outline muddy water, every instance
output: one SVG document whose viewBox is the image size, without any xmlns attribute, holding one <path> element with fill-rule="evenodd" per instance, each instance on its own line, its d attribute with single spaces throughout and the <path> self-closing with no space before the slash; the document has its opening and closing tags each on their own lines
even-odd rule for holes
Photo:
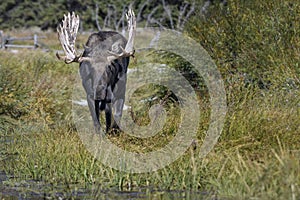
<svg viewBox="0 0 300 200">
<path fill-rule="evenodd" d="M 95 185 L 89 188 L 84 188 L 80 186 L 76 185 L 52 185 L 41 182 L 31 180 L 21 181 L 17 183 L 9 179 L 13 179 L 13 176 L 7 175 L 4 171 L 0 171 L 0 200 L 5 199 L 114 199 L 119 200 L 128 199 L 132 200 L 153 199 L 163 200 L 184 199 L 219 199 L 208 193 L 191 191 L 160 190 L 149 188 L 136 188 L 130 191 L 123 191 L 116 188 L 112 188 L 104 190 L 96 186 Z"/>
<path fill-rule="evenodd" d="M 92 189 L 76 189 L 72 190 L 66 186 L 62 186 L 51 189 L 49 185 L 41 184 L 42 183 L 22 182 L 23 183 L 8 186 L 7 184 L 3 184 L 8 178 L 4 172 L 0 172 L 0 176 L 1 180 L 0 185 L 0 199 L 65 199 L 110 199 L 119 200 L 128 199 L 132 200 L 153 199 L 171 200 L 176 199 L 217 199 L 205 193 L 188 191 L 176 191 L 158 190 L 154 190 L 150 188 L 138 188 L 132 191 L 122 191 L 115 189 L 104 190 Z"/>
</svg>

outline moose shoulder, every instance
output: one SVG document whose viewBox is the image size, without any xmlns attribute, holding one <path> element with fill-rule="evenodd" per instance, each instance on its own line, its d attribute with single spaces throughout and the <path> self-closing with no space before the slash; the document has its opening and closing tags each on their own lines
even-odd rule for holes
<svg viewBox="0 0 300 200">
<path fill-rule="evenodd" d="M 122 115 L 125 98 L 127 68 L 129 63 L 129 57 L 134 55 L 134 50 L 133 45 L 136 27 L 135 15 L 130 9 L 127 15 L 129 34 L 128 40 L 119 33 L 112 31 L 102 31 L 93 34 L 89 37 L 82 55 L 76 54 L 75 48 L 75 43 L 79 20 L 78 16 L 68 14 L 63 21 L 62 26 L 58 26 L 58 31 L 59 39 L 66 55 L 62 57 L 57 54 L 57 57 L 67 63 L 76 62 L 80 62 L 80 67 L 79 69 L 83 87 L 84 87 L 87 97 L 87 101 L 96 132 L 99 133 L 101 129 L 100 121 L 99 117 L 100 111 L 105 111 L 106 127 L 106 132 L 110 131 L 112 128 L 119 129 L 119 125 Z"/>
</svg>

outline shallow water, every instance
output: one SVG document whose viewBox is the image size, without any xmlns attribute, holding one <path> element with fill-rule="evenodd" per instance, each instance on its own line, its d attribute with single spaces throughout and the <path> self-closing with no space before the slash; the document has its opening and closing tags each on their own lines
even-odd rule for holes
<svg viewBox="0 0 300 200">
<path fill-rule="evenodd" d="M 89 189 L 79 188 L 75 185 L 69 186 L 63 186 L 65 185 L 55 186 L 35 181 L 24 181 L 17 183 L 13 183 L 8 180 L 13 177 L 6 176 L 5 172 L 0 171 L 0 199 L 44 199 L 100 199 L 129 200 L 160 199 L 164 200 L 183 199 L 218 199 L 217 197 L 211 194 L 203 192 L 193 191 L 159 190 L 149 188 L 151 187 L 143 188 L 137 188 L 133 190 L 129 191 L 124 191 L 112 188 L 110 189 L 102 190 L 95 186 Z"/>
<path fill-rule="evenodd" d="M 149 188 L 137 188 L 131 191 L 124 191 L 116 189 L 99 190 L 95 187 L 91 189 L 84 189 L 76 188 L 76 186 L 72 186 L 69 188 L 66 186 L 53 186 L 34 181 L 23 182 L 12 185 L 6 183 L 9 179 L 7 175 L 2 171 L 0 171 L 0 199 L 117 199 L 115 200 L 122 199 L 138 200 L 147 199 L 161 199 L 165 200 L 172 199 L 218 199 L 210 194 L 202 192 L 185 191 L 163 190 L 157 190 Z"/>
</svg>

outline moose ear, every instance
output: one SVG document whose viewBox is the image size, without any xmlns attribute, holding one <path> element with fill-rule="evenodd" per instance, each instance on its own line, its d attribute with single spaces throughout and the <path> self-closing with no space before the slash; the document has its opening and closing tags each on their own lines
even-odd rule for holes
<svg viewBox="0 0 300 200">
<path fill-rule="evenodd" d="M 122 52 L 122 47 L 124 43 L 120 38 L 119 40 L 118 40 L 115 42 L 113 44 L 111 48 L 111 51 L 115 53 L 119 53 Z M 125 43 L 124 47 L 126 45 Z"/>
<path fill-rule="evenodd" d="M 86 52 L 88 55 L 92 50 L 92 48 L 88 46 L 84 45 L 83 44 L 84 52 Z"/>
</svg>

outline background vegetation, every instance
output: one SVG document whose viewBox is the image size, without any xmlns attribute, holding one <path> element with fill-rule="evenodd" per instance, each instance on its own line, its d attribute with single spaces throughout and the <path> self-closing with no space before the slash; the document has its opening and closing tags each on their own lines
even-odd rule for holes
<svg viewBox="0 0 300 200">
<path fill-rule="evenodd" d="M 41 0 L 28 1 L 24 0 L 8 0 L 0 2 L 0 29 L 26 28 L 35 26 L 39 27 L 43 30 L 52 29 L 56 29 L 57 26 L 64 13 L 74 11 L 81 16 L 81 30 L 93 29 L 97 29 L 96 18 L 99 18 L 99 23 L 103 25 L 106 16 L 108 16 L 110 11 L 114 12 L 112 17 L 111 15 L 111 21 L 120 20 L 124 7 L 131 5 L 132 1 L 128 0 L 109 0 L 105 1 L 97 0 L 88 0 L 84 1 L 74 0 L 53 0 L 45 2 Z M 154 8 L 158 7 L 157 11 L 154 13 L 154 17 L 158 19 L 165 15 L 161 0 L 136 0 L 132 6 L 136 11 L 141 10 L 141 14 L 138 18 L 138 22 L 145 21 L 148 15 L 152 12 Z M 188 2 L 190 1 L 177 0 L 175 1 L 165 1 L 172 9 L 176 13 L 173 13 L 173 17 L 177 17 L 179 8 L 184 2 Z M 113 28 L 111 23 L 109 28 Z M 144 6 L 145 3 L 148 6 Z M 96 11 L 98 6 L 98 12 Z"/>
<path fill-rule="evenodd" d="M 230 1 L 226 9 L 215 5 L 209 9 L 209 15 L 204 18 L 196 11 L 185 28 L 184 32 L 202 45 L 216 62 L 225 83 L 228 107 L 225 126 L 219 142 L 212 152 L 204 159 L 198 159 L 201 141 L 209 123 L 209 103 L 206 91 L 196 86 L 202 84 L 200 79 L 190 79 L 199 93 L 200 107 L 202 111 L 197 143 L 172 165 L 153 173 L 141 174 L 134 174 L 119 172 L 104 166 L 88 153 L 78 137 L 71 115 L 71 92 L 77 72 L 77 65 L 66 66 L 55 59 L 53 52 L 23 50 L 15 55 L 8 51 L 0 51 L 1 58 L 0 65 L 0 132 L 1 138 L 0 161 L 0 169 L 14 176 L 4 184 L 15 186 L 25 180 L 23 184 L 36 186 L 38 182 L 43 182 L 50 195 L 55 195 L 62 184 L 67 186 L 60 190 L 60 194 L 67 196 L 82 188 L 93 189 L 90 195 L 99 196 L 104 189 L 115 187 L 119 190 L 132 190 L 136 188 L 145 187 L 163 190 L 182 190 L 205 191 L 210 196 L 232 199 L 247 199 L 251 198 L 268 199 L 298 199 L 300 195 L 300 167 L 299 163 L 300 131 L 300 78 L 300 4 L 298 0 L 282 1 L 278 0 L 254 1 Z M 129 138 L 124 134 L 117 136 L 110 136 L 111 141 L 125 148 L 130 148 L 135 151 L 140 151 L 143 144 L 150 149 L 155 145 L 162 146 L 173 136 L 178 121 L 170 121 L 175 117 L 169 117 L 170 125 L 149 143 L 138 139 Z M 192 75 L 191 67 L 180 58 L 154 51 L 145 62 L 161 62 Z M 49 32 L 44 43 L 51 48 L 57 49 L 59 45 L 55 35 Z M 80 35 L 79 44 L 85 41 L 85 35 Z M 140 98 L 147 98 L 150 94 L 140 94 Z M 1 8 L 8 8 L 3 6 L 10 4 L 1 2 Z M 144 54 L 138 54 L 137 57 L 144 58 Z M 140 121 L 149 120 L 141 116 Z M 61 8 L 57 6 L 57 12 L 61 12 Z M 20 23 L 16 28 L 25 25 Z M 57 23 L 57 15 L 53 21 Z M 130 67 L 136 67 L 132 62 Z"/>
</svg>

